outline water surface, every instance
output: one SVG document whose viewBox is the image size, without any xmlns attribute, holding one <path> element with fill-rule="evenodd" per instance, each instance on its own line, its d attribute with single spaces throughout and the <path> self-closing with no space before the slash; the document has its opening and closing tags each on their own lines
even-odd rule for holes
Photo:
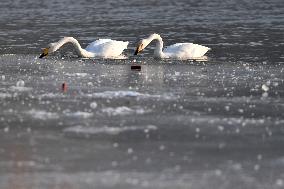
<svg viewBox="0 0 284 189">
<path fill-rule="evenodd" d="M 284 184 L 284 153 L 283 149 L 284 123 L 284 77 L 283 56 L 284 6 L 281 0 L 263 1 L 254 0 L 250 1 L 219 1 L 215 0 L 195 1 L 78 1 L 67 0 L 61 1 L 15 1 L 0 2 L 0 177 L 0 188 L 41 188 L 45 189 L 58 188 L 151 188 L 155 189 L 176 188 L 184 189 L 223 188 L 241 189 L 246 188 L 282 188 Z M 78 39 L 83 46 L 99 38 L 109 38 L 130 41 L 129 49 L 124 53 L 130 58 L 123 60 L 81 59 L 77 57 L 71 46 L 67 45 L 58 52 L 44 59 L 38 59 L 42 49 L 49 43 L 56 41 L 64 36 L 72 36 Z M 209 60 L 205 62 L 170 60 L 154 60 L 152 56 L 154 45 L 144 51 L 141 55 L 136 57 L 132 56 L 136 41 L 154 32 L 158 33 L 163 37 L 165 45 L 181 42 L 192 42 L 208 46 L 213 49 L 207 55 Z M 129 68 L 133 63 L 141 65 L 141 71 L 134 71 Z M 62 89 L 63 82 L 68 86 Z"/>
</svg>

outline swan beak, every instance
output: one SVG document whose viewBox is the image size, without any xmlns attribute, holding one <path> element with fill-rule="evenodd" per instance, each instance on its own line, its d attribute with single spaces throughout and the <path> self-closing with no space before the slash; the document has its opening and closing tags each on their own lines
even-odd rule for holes
<svg viewBox="0 0 284 189">
<path fill-rule="evenodd" d="M 139 45 L 138 45 L 135 51 L 134 55 L 136 55 L 144 49 L 142 47 L 144 46 L 141 44 Z"/>
<path fill-rule="evenodd" d="M 40 56 L 39 58 L 42 58 L 48 55 L 49 48 L 45 48 L 43 51 L 43 52 Z"/>
<path fill-rule="evenodd" d="M 137 47 L 135 51 L 134 55 L 137 55 L 139 52 L 139 47 Z"/>
</svg>

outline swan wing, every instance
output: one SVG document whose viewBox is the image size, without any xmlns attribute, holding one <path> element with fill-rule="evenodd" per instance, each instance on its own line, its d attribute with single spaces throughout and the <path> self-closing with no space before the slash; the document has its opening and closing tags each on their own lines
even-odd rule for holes
<svg viewBox="0 0 284 189">
<path fill-rule="evenodd" d="M 128 49 L 127 48 L 129 42 L 119 41 L 108 39 L 99 39 L 89 44 L 86 48 L 87 51 L 92 52 L 97 56 L 107 58 L 112 58 L 117 57 L 121 55 L 124 49 Z"/>
<path fill-rule="evenodd" d="M 190 43 L 179 43 L 172 45 L 165 48 L 164 53 L 170 58 L 179 58 L 183 59 L 190 58 L 198 58 L 204 56 L 204 55 L 210 48 L 201 45 Z"/>
</svg>

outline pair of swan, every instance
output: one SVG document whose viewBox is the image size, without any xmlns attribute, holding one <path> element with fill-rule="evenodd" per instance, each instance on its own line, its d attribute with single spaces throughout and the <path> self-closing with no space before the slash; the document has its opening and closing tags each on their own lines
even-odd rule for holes
<svg viewBox="0 0 284 189">
<path fill-rule="evenodd" d="M 62 46 L 67 43 L 71 43 L 80 57 L 88 58 L 92 58 L 97 57 L 115 59 L 123 57 L 122 53 L 128 46 L 129 42 L 119 41 L 108 39 L 100 39 L 90 43 L 84 50 L 79 43 L 75 38 L 71 37 L 65 37 L 58 41 L 54 43 L 50 43 L 47 48 L 45 48 L 39 58 L 42 58 L 50 53 L 57 51 Z M 193 59 L 202 57 L 210 48 L 201 45 L 190 43 L 177 43 L 167 47 L 163 51 L 163 41 L 160 35 L 156 34 L 152 34 L 147 38 L 141 40 L 138 44 L 134 54 L 136 55 L 148 46 L 152 41 L 156 41 L 156 46 L 154 52 L 154 57 L 163 59 L 164 58 L 189 59 Z"/>
</svg>

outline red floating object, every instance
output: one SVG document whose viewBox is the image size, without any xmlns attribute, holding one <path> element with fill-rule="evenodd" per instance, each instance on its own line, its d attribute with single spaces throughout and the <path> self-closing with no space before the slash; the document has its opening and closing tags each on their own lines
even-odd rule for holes
<svg viewBox="0 0 284 189">
<path fill-rule="evenodd" d="M 67 84 L 64 82 L 62 85 L 62 91 L 65 92 L 67 91 Z"/>
</svg>

